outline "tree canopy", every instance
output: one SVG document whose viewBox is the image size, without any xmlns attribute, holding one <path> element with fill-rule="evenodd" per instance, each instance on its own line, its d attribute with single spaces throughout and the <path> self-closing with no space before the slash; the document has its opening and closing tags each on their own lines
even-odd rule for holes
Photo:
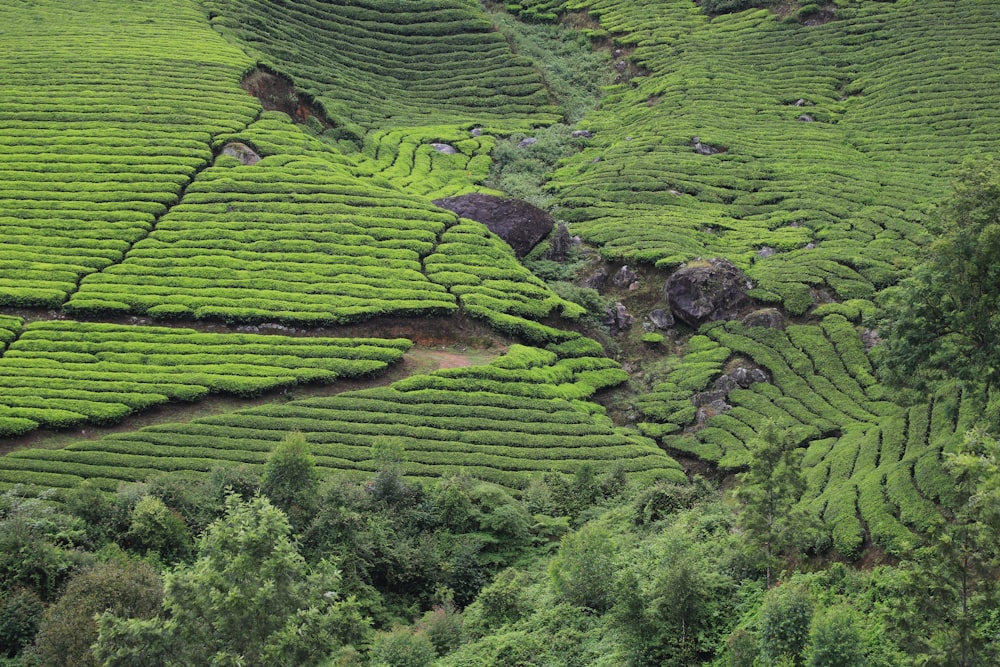
<svg viewBox="0 0 1000 667">
<path fill-rule="evenodd" d="M 1000 253 L 1000 167 L 994 159 L 964 166 L 955 182 L 952 197 L 934 213 L 931 231 L 938 235 L 928 247 L 925 260 L 914 269 L 913 275 L 886 292 L 885 312 L 879 323 L 879 332 L 884 341 L 876 350 L 883 377 L 891 383 L 923 390 L 943 379 L 955 379 L 986 389 L 996 387 L 1000 379 L 1000 266 L 996 261 Z"/>
</svg>

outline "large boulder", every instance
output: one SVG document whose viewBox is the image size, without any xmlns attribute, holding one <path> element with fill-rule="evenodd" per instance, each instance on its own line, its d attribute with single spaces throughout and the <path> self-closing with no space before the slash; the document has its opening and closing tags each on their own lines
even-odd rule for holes
<svg viewBox="0 0 1000 667">
<path fill-rule="evenodd" d="M 240 161 L 243 165 L 248 166 L 254 165 L 261 160 L 260 155 L 255 152 L 250 146 L 240 142 L 230 142 L 225 145 L 219 154 L 233 157 Z"/>
<path fill-rule="evenodd" d="M 734 319 L 753 302 L 746 292 L 752 287 L 752 283 L 744 273 L 726 259 L 713 259 L 682 268 L 674 272 L 666 282 L 664 290 L 666 300 L 676 317 L 695 329 L 710 321 Z"/>
<path fill-rule="evenodd" d="M 555 221 L 547 211 L 521 200 L 478 193 L 434 200 L 436 205 L 454 212 L 460 216 L 483 223 L 512 247 L 519 258 L 524 256 L 552 231 Z"/>
</svg>

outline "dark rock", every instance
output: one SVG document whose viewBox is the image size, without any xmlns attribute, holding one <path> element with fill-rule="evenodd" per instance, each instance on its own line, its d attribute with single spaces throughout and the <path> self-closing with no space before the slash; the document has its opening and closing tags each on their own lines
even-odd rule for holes
<svg viewBox="0 0 1000 667">
<path fill-rule="evenodd" d="M 244 165 L 251 166 L 259 162 L 262 158 L 252 148 L 245 144 L 240 142 L 232 142 L 226 144 L 222 149 L 220 154 L 234 157 Z"/>
<path fill-rule="evenodd" d="M 700 141 L 700 137 L 696 136 L 691 139 L 691 145 L 696 152 L 702 155 L 712 155 L 725 152 L 724 148 L 703 143 Z"/>
<path fill-rule="evenodd" d="M 667 330 L 674 326 L 675 321 L 672 313 L 666 309 L 657 309 L 650 312 L 647 317 L 657 329 Z"/>
<path fill-rule="evenodd" d="M 800 98 L 792 105 L 797 107 L 810 106 L 814 106 L 816 105 L 812 102 L 802 98 Z"/>
<path fill-rule="evenodd" d="M 430 145 L 438 152 L 443 154 L 450 155 L 456 154 L 458 151 L 452 146 L 448 144 L 444 143 L 431 143 Z"/>
<path fill-rule="evenodd" d="M 536 143 L 539 140 L 535 137 L 528 137 L 523 139 L 518 143 L 518 147 L 523 149 L 528 147 Z"/>
<path fill-rule="evenodd" d="M 627 62 L 623 60 L 620 60 L 615 63 L 614 67 L 619 73 L 623 73 L 627 68 L 628 66 Z"/>
<path fill-rule="evenodd" d="M 864 329 L 861 336 L 861 339 L 866 349 L 869 350 L 878 345 L 882 342 L 877 330 L 868 329 Z"/>
<path fill-rule="evenodd" d="M 728 396 L 729 393 L 735 389 L 739 388 L 739 383 L 734 378 L 729 375 L 721 375 L 714 383 L 714 389 L 718 391 L 723 391 Z"/>
<path fill-rule="evenodd" d="M 730 410 L 732 406 L 721 399 L 712 402 L 708 407 L 716 414 L 720 414 Z"/>
<path fill-rule="evenodd" d="M 775 308 L 764 308 L 752 312 L 745 316 L 742 320 L 743 325 L 747 327 L 760 327 L 774 329 L 785 329 L 785 320 L 781 312 Z"/>
<path fill-rule="evenodd" d="M 619 287 L 627 287 L 635 283 L 638 277 L 627 265 L 623 265 L 614 275 L 612 279 L 613 284 Z"/>
<path fill-rule="evenodd" d="M 549 245 L 546 255 L 548 259 L 560 262 L 564 262 L 568 259 L 569 253 L 572 246 L 572 240 L 565 223 L 559 223 L 556 227 L 550 238 Z"/>
<path fill-rule="evenodd" d="M 472 128 L 471 133 L 472 136 L 477 137 L 481 136 L 483 132 L 481 127 L 474 127 L 476 128 Z"/>
<path fill-rule="evenodd" d="M 766 258 L 778 253 L 776 249 L 768 246 L 763 246 L 756 253 L 758 257 L 762 258 Z"/>
<path fill-rule="evenodd" d="M 666 282 L 664 290 L 666 299 L 676 317 L 695 329 L 707 322 L 723 319 L 735 319 L 739 313 L 751 305 L 752 301 L 746 292 L 753 285 L 748 277 L 727 259 L 712 259 L 705 263 L 682 268 L 674 272 Z"/>
<path fill-rule="evenodd" d="M 799 116 L 798 115 L 797 120 L 801 122 L 814 122 L 815 118 L 808 114 L 803 114 Z"/>
<path fill-rule="evenodd" d="M 803 247 L 806 249 L 815 249 L 816 245 L 815 243 L 811 242 L 809 243 L 808 243 Z"/>
<path fill-rule="evenodd" d="M 436 205 L 454 212 L 460 216 L 481 222 L 510 245 L 518 257 L 523 257 L 553 230 L 554 220 L 550 214 L 542 209 L 518 199 L 501 197 L 477 193 L 440 199 L 433 201 Z"/>
<path fill-rule="evenodd" d="M 574 130 L 571 136 L 574 138 L 592 138 L 592 133 L 587 130 Z"/>
<path fill-rule="evenodd" d="M 759 368 L 753 368 L 750 373 L 750 378 L 753 383 L 765 383 L 769 382 L 769 378 L 766 372 Z"/>
<path fill-rule="evenodd" d="M 613 50 L 612 55 L 613 58 L 619 58 L 623 55 L 623 50 L 621 49 L 617 49 L 617 48 Z"/>
<path fill-rule="evenodd" d="M 749 387 L 752 383 L 751 374 L 751 370 L 744 366 L 740 366 L 732 370 L 730 377 L 736 382 L 738 386 L 745 389 Z"/>
<path fill-rule="evenodd" d="M 692 395 L 690 401 L 696 406 L 701 407 L 710 405 L 717 401 L 723 401 L 727 396 L 727 392 L 719 390 L 709 390 L 707 391 L 699 392 Z"/>
<path fill-rule="evenodd" d="M 600 291 L 605 288 L 609 275 L 608 271 L 604 268 L 600 268 L 592 275 L 583 281 L 582 286 Z"/>
<path fill-rule="evenodd" d="M 608 327 L 612 335 L 616 335 L 629 329 L 634 322 L 633 316 L 629 314 L 626 308 L 620 301 L 616 303 L 608 306 L 604 322 Z"/>
</svg>

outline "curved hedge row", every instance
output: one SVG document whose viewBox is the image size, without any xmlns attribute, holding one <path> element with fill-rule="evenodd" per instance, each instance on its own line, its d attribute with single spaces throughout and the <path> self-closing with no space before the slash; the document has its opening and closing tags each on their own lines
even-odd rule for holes
<svg viewBox="0 0 1000 667">
<path fill-rule="evenodd" d="M 250 334 L 209 334 L 186 329 L 89 323 L 59 320 L 30 323 L 0 358 L 0 434 L 19 435 L 38 427 L 67 428 L 87 423 L 108 424 L 117 422 L 130 414 L 169 401 L 194 401 L 213 391 L 248 396 L 302 382 L 332 382 L 339 378 L 372 374 L 401 359 L 412 343 L 407 340 L 321 338 Z"/>
<path fill-rule="evenodd" d="M 0 8 L 6 53 L 0 71 L 0 306 L 59 308 L 82 277 L 119 261 L 130 246 L 148 233 L 157 216 L 176 203 L 185 186 L 211 158 L 211 136 L 247 126 L 259 107 L 233 84 L 247 65 L 247 57 L 213 33 L 194 4 L 183 0 L 165 0 L 153 15 L 144 7 L 131 3 L 96 0 L 67 13 L 62 2 L 43 0 L 26 5 L 11 2 Z"/>
<path fill-rule="evenodd" d="M 356 475 L 370 475 L 377 469 L 371 453 L 373 444 L 388 437 L 405 448 L 404 474 L 419 479 L 459 473 L 482 477 L 517 490 L 525 487 L 533 474 L 544 472 L 572 473 L 586 462 L 600 472 L 621 461 L 629 475 L 638 479 L 666 478 L 681 482 L 686 478 L 678 465 L 650 440 L 632 431 L 614 427 L 599 405 L 584 400 L 600 388 L 621 382 L 625 377 L 616 363 L 603 357 L 574 354 L 592 346 L 577 345 L 564 351 L 555 345 L 549 350 L 514 345 L 507 354 L 489 365 L 440 371 L 426 376 L 415 376 L 387 387 L 277 404 L 176 424 L 167 424 L 72 445 L 63 450 L 22 450 L 0 459 L 0 487 L 15 482 L 66 487 L 90 477 L 125 480 L 141 479 L 155 471 L 189 470 L 203 473 L 215 466 L 242 463 L 262 465 L 273 447 L 293 430 L 304 434 L 321 469 Z"/>
</svg>

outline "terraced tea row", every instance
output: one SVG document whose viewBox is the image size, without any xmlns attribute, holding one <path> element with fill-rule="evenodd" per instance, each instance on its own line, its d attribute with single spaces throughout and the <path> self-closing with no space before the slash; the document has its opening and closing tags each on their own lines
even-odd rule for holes
<svg viewBox="0 0 1000 667">
<path fill-rule="evenodd" d="M 801 502 L 828 527 L 832 545 L 844 556 L 857 557 L 867 534 L 888 553 L 899 553 L 916 543 L 915 533 L 929 530 L 943 519 L 936 504 L 953 501 L 953 482 L 941 466 L 940 451 L 954 447 L 983 411 L 981 402 L 953 386 L 942 390 L 927 404 L 905 409 L 882 400 L 884 389 L 876 381 L 857 329 L 841 314 L 829 314 L 820 325 L 793 325 L 784 330 L 744 326 L 735 321 L 706 326 L 689 344 L 689 352 L 670 378 L 636 403 L 651 422 L 640 425 L 643 432 L 661 439 L 664 445 L 733 468 L 748 464 L 748 443 L 756 439 L 770 421 L 807 447 L 804 461 L 809 487 Z M 736 382 L 735 370 L 721 379 L 724 369 L 746 368 L 748 360 L 764 371 L 766 381 Z M 682 433 L 697 421 L 701 424 Z"/>
<path fill-rule="evenodd" d="M 422 0 L 404 3 L 363 0 L 359 2 L 337 3 L 310 0 L 280 5 L 262 1 L 209 0 L 205 3 L 214 17 L 211 22 L 216 29 L 279 71 L 293 73 L 297 87 L 317 99 L 336 126 L 333 135 L 361 137 L 365 130 L 381 127 L 478 122 L 506 119 L 543 121 L 556 119 L 541 80 L 528 59 L 514 55 L 501 34 L 497 33 L 476 4 L 455 0 Z"/>
<path fill-rule="evenodd" d="M 18 318 L 4 318 L 0 323 L 6 339 L 12 340 L 0 360 L 0 436 L 20 435 L 40 427 L 65 428 L 88 424 L 113 424 L 134 413 L 171 401 L 195 401 L 214 391 L 249 397 L 269 390 L 307 382 L 330 383 L 340 378 L 370 375 L 401 359 L 412 344 L 407 340 L 323 338 L 249 334 L 209 334 L 188 329 L 84 323 L 62 320 L 33 322 L 22 329 Z"/>
<path fill-rule="evenodd" d="M 448 287 L 451 293 L 458 295 L 463 309 L 467 314 L 484 320 L 500 331 L 538 343 L 578 338 L 578 334 L 542 324 L 536 321 L 557 314 L 569 319 L 576 319 L 585 312 L 583 308 L 558 296 L 541 280 L 535 276 L 518 261 L 512 249 L 481 224 L 467 220 L 460 220 L 448 228 L 434 252 L 424 262 L 427 275 L 432 281 Z"/>
<path fill-rule="evenodd" d="M 708 18 L 685 0 L 663 0 L 642 5 L 616 0 L 588 0 L 565 4 L 574 9 L 588 9 L 625 46 L 635 45 L 631 58 L 649 72 L 615 89 L 583 124 L 595 135 L 587 150 L 566 160 L 552 182 L 561 216 L 573 222 L 573 231 L 598 244 L 607 258 L 654 263 L 668 268 L 698 257 L 726 256 L 750 272 L 759 298 L 782 302 L 791 313 L 804 313 L 827 293 L 844 299 L 866 298 L 903 275 L 927 237 L 922 228 L 926 203 L 944 196 L 946 176 L 965 156 L 997 151 L 1000 134 L 992 93 L 1000 82 L 1000 43 L 990 5 L 979 2 L 859 3 L 837 9 L 836 20 L 816 27 L 782 22 L 765 10 Z"/>
<path fill-rule="evenodd" d="M 272 320 L 320 325 L 345 323 L 389 313 L 395 315 L 444 313 L 456 309 L 455 298 L 423 276 L 421 259 L 428 255 L 454 215 L 401 192 L 358 179 L 334 161 L 319 161 L 325 154 L 312 151 L 300 156 L 278 154 L 249 167 L 213 167 L 205 170 L 188 188 L 182 202 L 165 215 L 151 235 L 134 246 L 123 262 L 85 280 L 66 308 L 75 313 L 148 313 L 153 316 L 211 318 L 245 322 Z M 258 122 L 249 136 L 268 135 L 273 143 L 302 132 L 275 113 Z"/>
<path fill-rule="evenodd" d="M 233 85 L 249 61 L 210 30 L 194 4 L 181 0 L 166 0 L 152 18 L 146 8 L 127 3 L 97 0 L 79 11 L 67 12 L 64 3 L 43 0 L 32 4 L 8 3 L 0 8 L 0 24 L 4 25 L 4 56 L 0 68 L 0 237 L 0 305 L 59 307 L 83 276 L 118 261 L 131 245 L 147 234 L 157 216 L 177 201 L 185 186 L 211 160 L 211 136 L 245 127 L 260 107 Z"/>
<path fill-rule="evenodd" d="M 296 430 L 305 436 L 318 465 L 325 472 L 369 477 L 377 468 L 372 456 L 372 446 L 387 439 L 405 448 L 402 472 L 412 478 L 429 478 L 464 473 L 488 479 L 514 489 L 523 489 L 533 475 L 549 472 L 571 474 L 584 464 L 602 473 L 620 460 L 631 477 L 638 479 L 666 478 L 682 482 L 685 478 L 677 463 L 664 454 L 652 441 L 631 431 L 615 428 L 600 406 L 586 401 L 596 390 L 622 382 L 627 376 L 614 361 L 593 355 L 602 353 L 597 342 L 581 339 L 543 349 L 513 345 L 506 355 L 485 366 L 449 369 L 409 378 L 386 388 L 372 389 L 261 407 L 181 424 L 168 424 L 72 445 L 62 450 L 21 450 L 0 459 L 0 488 L 18 484 L 71 488 L 86 478 L 111 491 L 124 481 L 136 481 L 164 471 L 207 471 L 216 466 L 242 463 L 262 465 L 277 442 Z"/>
</svg>

